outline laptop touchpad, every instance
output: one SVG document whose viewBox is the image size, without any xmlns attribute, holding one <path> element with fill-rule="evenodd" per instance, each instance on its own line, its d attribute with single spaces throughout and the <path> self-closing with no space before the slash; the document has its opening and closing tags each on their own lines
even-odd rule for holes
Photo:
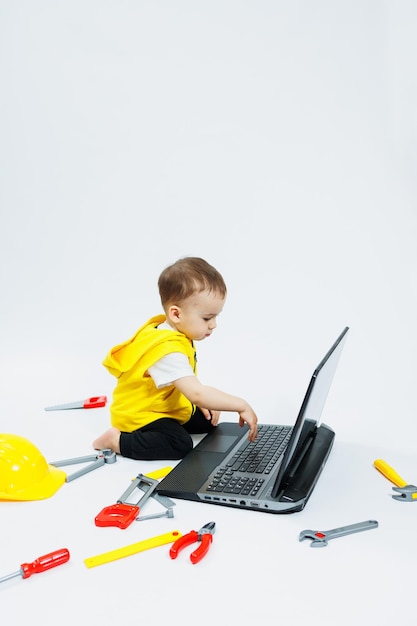
<svg viewBox="0 0 417 626">
<path fill-rule="evenodd" d="M 214 452 L 225 452 L 237 441 L 238 437 L 226 435 L 220 435 L 205 439 L 198 445 L 198 449 L 203 451 Z"/>
</svg>

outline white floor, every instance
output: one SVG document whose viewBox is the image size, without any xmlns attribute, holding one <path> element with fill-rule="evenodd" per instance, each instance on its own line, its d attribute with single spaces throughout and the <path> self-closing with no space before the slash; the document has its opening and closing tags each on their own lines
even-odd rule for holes
<svg viewBox="0 0 417 626">
<path fill-rule="evenodd" d="M 39 555 L 64 546 L 72 553 L 68 564 L 27 580 L 15 579 L 0 585 L 2 610 L 11 625 L 39 616 L 44 624 L 95 623 L 104 619 L 140 619 L 147 624 L 213 622 L 226 604 L 229 616 L 244 624 L 268 618 L 292 624 L 414 624 L 412 567 L 416 557 L 414 534 L 416 507 L 391 499 L 391 484 L 372 467 L 375 458 L 384 458 L 412 483 L 417 481 L 415 399 L 417 224 L 414 139 L 417 93 L 415 73 L 417 9 L 414 2 L 347 1 L 167 2 L 23 2 L 3 1 L 0 5 L 0 132 L 1 290 L 2 297 L 0 431 L 28 437 L 50 461 L 92 454 L 91 441 L 109 425 L 108 408 L 64 413 L 44 412 L 45 406 L 111 392 L 115 382 L 100 364 L 110 347 L 132 335 L 147 318 L 161 311 L 155 283 L 163 267 L 182 255 L 202 255 L 223 273 L 230 292 L 215 335 L 197 347 L 201 380 L 247 398 L 263 422 L 293 423 L 313 369 L 345 324 L 351 329 L 322 419 L 336 430 L 336 445 L 310 502 L 301 514 L 276 516 L 177 501 L 174 520 L 154 520 L 122 530 L 96 528 L 94 515 L 117 499 L 135 475 L 163 465 L 122 459 L 63 486 L 50 499 L 32 502 L 0 502 L 0 577 Z M 193 567 L 185 557 L 171 562 L 165 546 L 89 570 L 83 559 L 178 528 L 182 533 L 215 519 L 214 544 L 204 561 Z M 378 529 L 333 541 L 322 551 L 297 541 L 303 528 L 329 529 L 367 519 L 378 519 Z"/>
</svg>

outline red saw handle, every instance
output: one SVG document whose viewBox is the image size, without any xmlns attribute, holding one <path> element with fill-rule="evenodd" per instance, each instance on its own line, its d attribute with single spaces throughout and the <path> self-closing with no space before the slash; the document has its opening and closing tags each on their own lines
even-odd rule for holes
<svg viewBox="0 0 417 626">
<path fill-rule="evenodd" d="M 95 525 L 101 527 L 115 526 L 125 530 L 136 518 L 139 514 L 140 510 L 138 506 L 121 503 L 117 503 L 104 508 L 95 518 Z"/>
<path fill-rule="evenodd" d="M 107 397 L 105 396 L 98 396 L 96 397 L 91 397 L 84 401 L 83 406 L 84 409 L 95 408 L 103 407 L 105 406 L 107 401 Z"/>
<path fill-rule="evenodd" d="M 65 563 L 69 560 L 70 556 L 69 550 L 64 548 L 47 554 L 38 558 L 30 563 L 23 563 L 21 566 L 22 578 L 27 578 L 36 573 L 41 573 L 55 567 Z"/>
</svg>

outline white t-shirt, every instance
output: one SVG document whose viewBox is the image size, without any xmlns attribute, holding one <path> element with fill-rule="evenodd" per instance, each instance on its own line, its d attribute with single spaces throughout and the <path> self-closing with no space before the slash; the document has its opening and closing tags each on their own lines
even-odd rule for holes
<svg viewBox="0 0 417 626">
<path fill-rule="evenodd" d="M 152 378 L 157 388 L 161 388 L 170 385 L 174 381 L 180 378 L 188 376 L 194 376 L 193 370 L 186 355 L 182 353 L 174 352 L 163 357 L 148 369 L 148 373 Z M 157 328 L 173 330 L 168 324 L 164 323 Z"/>
</svg>

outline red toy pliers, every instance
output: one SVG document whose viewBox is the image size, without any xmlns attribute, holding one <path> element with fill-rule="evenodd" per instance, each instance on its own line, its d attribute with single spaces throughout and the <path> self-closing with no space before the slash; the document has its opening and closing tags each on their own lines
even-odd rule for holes
<svg viewBox="0 0 417 626">
<path fill-rule="evenodd" d="M 214 530 L 215 526 L 215 522 L 209 522 L 202 527 L 198 532 L 193 530 L 177 539 L 170 548 L 169 554 L 172 559 L 176 559 L 182 549 L 198 541 L 201 542 L 198 548 L 191 553 L 190 556 L 191 563 L 196 564 L 207 554 L 213 539 Z"/>
</svg>

